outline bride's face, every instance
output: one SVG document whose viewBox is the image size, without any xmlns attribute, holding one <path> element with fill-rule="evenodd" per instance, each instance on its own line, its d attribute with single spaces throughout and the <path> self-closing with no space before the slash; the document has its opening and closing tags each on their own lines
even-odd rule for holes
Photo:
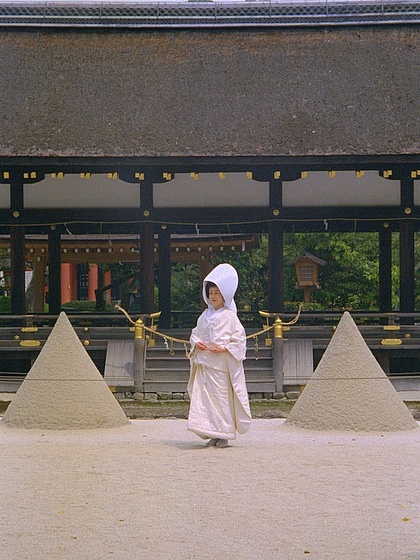
<svg viewBox="0 0 420 560">
<path fill-rule="evenodd" d="M 219 309 L 224 306 L 224 300 L 222 295 L 217 287 L 210 287 L 209 292 L 209 299 L 211 303 L 215 310 Z"/>
</svg>

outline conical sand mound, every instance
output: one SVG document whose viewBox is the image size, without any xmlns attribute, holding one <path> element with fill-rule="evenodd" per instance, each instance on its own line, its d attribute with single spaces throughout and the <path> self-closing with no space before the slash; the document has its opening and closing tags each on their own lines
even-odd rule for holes
<svg viewBox="0 0 420 560">
<path fill-rule="evenodd" d="M 3 418 L 3 423 L 12 428 L 64 429 L 108 428 L 126 425 L 128 420 L 77 336 L 66 315 L 62 311 L 46 343 L 8 408 Z"/>
<path fill-rule="evenodd" d="M 321 430 L 388 431 L 410 430 L 417 427 L 415 420 L 385 374 L 368 347 L 349 313 L 345 312 L 314 374 L 294 406 L 286 422 L 306 429 Z"/>
</svg>

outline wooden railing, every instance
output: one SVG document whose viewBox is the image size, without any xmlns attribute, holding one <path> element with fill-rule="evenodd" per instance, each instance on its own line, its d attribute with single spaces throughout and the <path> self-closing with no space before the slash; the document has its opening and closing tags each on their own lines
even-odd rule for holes
<svg viewBox="0 0 420 560">
<path fill-rule="evenodd" d="M 420 364 L 420 321 L 420 313 L 388 313 L 354 312 L 352 316 L 367 344 L 376 355 L 383 359 L 384 363 L 392 359 L 408 358 L 412 361 Z M 274 369 L 278 369 L 278 384 L 281 384 L 281 367 L 276 359 L 276 347 L 274 328 L 265 330 L 261 327 L 273 326 L 274 321 L 280 317 L 282 322 L 282 339 L 287 340 L 310 340 L 315 354 L 320 355 L 327 346 L 342 315 L 340 312 L 302 312 L 297 323 L 290 326 L 284 326 L 296 317 L 296 312 L 279 314 L 270 313 L 268 318 L 259 318 L 259 327 L 247 328 L 249 351 L 254 347 L 271 346 L 273 350 L 273 361 Z M 2 314 L 0 318 L 0 372 L 15 371 L 13 364 L 27 360 L 26 366 L 17 365 L 16 371 L 25 372 L 36 357 L 47 339 L 58 316 L 49 314 L 7 315 Z M 135 328 L 122 313 L 105 314 L 99 313 L 68 313 L 68 317 L 82 343 L 88 352 L 101 369 L 104 363 L 109 341 L 130 340 L 135 339 Z M 191 328 L 183 329 L 164 329 L 167 338 L 150 336 L 150 330 L 144 329 L 145 344 L 140 344 L 145 355 L 148 340 L 159 346 L 165 346 L 170 351 L 169 339 L 182 339 L 173 345 L 183 347 L 182 340 L 188 340 Z M 149 315 L 143 315 L 142 320 L 144 325 L 150 329 L 151 320 Z M 255 324 L 255 313 L 247 313 L 245 317 L 252 318 Z M 138 376 L 140 385 L 144 371 L 139 370 Z M 413 365 L 412 372 L 420 371 L 420 366 Z M 137 363 L 144 364 L 143 356 Z M 254 341 L 255 332 L 259 334 Z"/>
</svg>

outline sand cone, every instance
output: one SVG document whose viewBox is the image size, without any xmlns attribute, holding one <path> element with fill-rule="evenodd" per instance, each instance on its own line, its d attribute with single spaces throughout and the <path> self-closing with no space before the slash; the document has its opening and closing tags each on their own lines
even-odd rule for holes
<svg viewBox="0 0 420 560">
<path fill-rule="evenodd" d="M 128 420 L 103 378 L 78 338 L 65 313 L 62 312 L 39 355 L 8 408 L 3 418 L 3 423 L 12 428 L 34 428 L 63 430 L 67 429 L 106 428 L 119 427 L 127 424 Z"/>
<path fill-rule="evenodd" d="M 349 313 L 345 311 L 332 338 L 312 377 L 294 406 L 286 422 L 302 428 L 317 430 L 391 431 L 410 430 L 417 427 L 415 420 L 371 352 Z"/>
</svg>

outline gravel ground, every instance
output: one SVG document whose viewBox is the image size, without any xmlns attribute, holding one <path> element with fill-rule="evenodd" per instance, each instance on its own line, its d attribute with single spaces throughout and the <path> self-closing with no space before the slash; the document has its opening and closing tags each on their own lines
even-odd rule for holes
<svg viewBox="0 0 420 560">
<path fill-rule="evenodd" d="M 141 419 L 123 428 L 67 431 L 10 429 L 0 423 L 0 543 L 1 557 L 10 560 L 123 560 L 130 559 L 177 560 L 301 560 L 420 560 L 420 429 L 388 433 L 318 432 L 293 428 L 280 419 L 255 419 L 249 432 L 232 443 L 228 449 L 204 448 L 202 441 L 187 431 L 185 419 Z"/>
</svg>

